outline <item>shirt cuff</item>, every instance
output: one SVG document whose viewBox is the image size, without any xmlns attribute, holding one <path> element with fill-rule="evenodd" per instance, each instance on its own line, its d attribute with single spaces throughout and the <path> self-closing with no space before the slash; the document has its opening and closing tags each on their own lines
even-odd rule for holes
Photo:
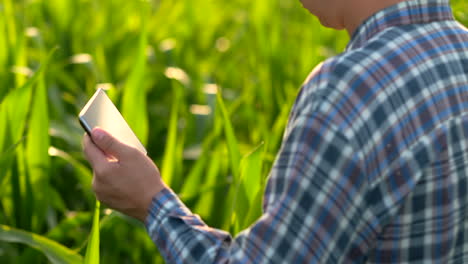
<svg viewBox="0 0 468 264">
<path fill-rule="evenodd" d="M 145 225 L 148 231 L 152 232 L 159 224 L 166 217 L 170 214 L 176 214 L 182 216 L 186 216 L 191 214 L 190 210 L 189 210 L 171 189 L 165 188 L 153 197 L 151 204 L 148 210 L 148 215 L 145 222 Z"/>
</svg>

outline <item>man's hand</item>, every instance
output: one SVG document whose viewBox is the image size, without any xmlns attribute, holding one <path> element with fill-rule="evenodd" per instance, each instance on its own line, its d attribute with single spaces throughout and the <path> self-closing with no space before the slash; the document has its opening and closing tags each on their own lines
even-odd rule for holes
<svg viewBox="0 0 468 264">
<path fill-rule="evenodd" d="M 84 137 L 84 152 L 87 159 L 92 165 L 94 172 L 93 183 L 92 183 L 97 199 L 110 207 L 144 222 L 146 218 L 151 201 L 154 196 L 166 187 L 160 176 L 159 170 L 155 165 L 148 157 L 138 150 L 119 141 L 104 130 L 96 127 L 92 132 L 92 142 L 87 133 Z"/>
</svg>

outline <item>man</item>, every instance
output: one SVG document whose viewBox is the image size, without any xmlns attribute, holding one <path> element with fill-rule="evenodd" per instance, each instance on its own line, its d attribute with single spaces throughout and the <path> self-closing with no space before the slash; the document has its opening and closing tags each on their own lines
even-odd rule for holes
<svg viewBox="0 0 468 264">
<path fill-rule="evenodd" d="M 98 198 L 108 205 L 145 222 L 148 232 L 168 262 L 201 263 L 235 262 L 268 263 L 466 263 L 468 259 L 468 31 L 454 20 L 448 0 L 303 0 L 303 5 L 325 25 L 338 29 L 345 28 L 352 37 L 345 52 L 318 65 L 305 82 L 292 110 L 282 146 L 270 174 L 264 198 L 264 212 L 254 225 L 233 238 L 223 231 L 210 228 L 190 212 L 162 180 L 157 169 L 151 160 L 136 150 L 119 142 L 102 130 L 96 128 L 92 134 L 95 146 L 86 135 L 84 139 L 85 152 L 95 171 L 93 186 Z M 118 162 L 107 160 L 106 154 L 117 158 Z"/>
</svg>

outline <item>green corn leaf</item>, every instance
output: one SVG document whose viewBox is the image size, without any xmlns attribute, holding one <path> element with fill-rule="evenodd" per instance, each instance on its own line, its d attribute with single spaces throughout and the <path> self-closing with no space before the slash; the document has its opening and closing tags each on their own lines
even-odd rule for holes
<svg viewBox="0 0 468 264">
<path fill-rule="evenodd" d="M 240 183 L 236 189 L 233 202 L 233 211 L 230 226 L 230 230 L 232 234 L 236 234 L 242 230 L 243 228 L 242 224 L 243 224 L 245 218 L 249 210 L 249 203 L 245 189 L 244 189 Z"/>
<path fill-rule="evenodd" d="M 234 234 L 245 228 L 246 218 L 252 207 L 258 208 L 254 204 L 257 194 L 262 186 L 262 179 L 261 175 L 262 169 L 262 158 L 264 150 L 264 144 L 262 143 L 251 152 L 244 156 L 241 162 L 241 172 L 240 181 L 237 187 L 234 203 L 235 203 L 235 221 L 233 221 L 233 225 Z"/>
<path fill-rule="evenodd" d="M 229 114 L 226 108 L 220 92 L 217 95 L 217 104 L 221 112 L 224 128 L 230 160 L 231 168 L 233 175 L 233 182 L 237 182 L 239 178 L 239 169 L 241 158 L 240 150 L 239 149 L 239 145 L 235 136 L 234 130 L 230 120 Z"/>
<path fill-rule="evenodd" d="M 282 138 L 285 125 L 286 125 L 287 121 L 290 111 L 290 105 L 286 105 L 288 106 L 283 106 L 278 116 L 274 122 L 272 130 L 273 133 L 270 134 L 268 142 L 268 150 L 266 150 L 272 153 L 276 153 L 277 149 L 281 143 Z"/>
<path fill-rule="evenodd" d="M 199 185 L 199 189 L 205 189 L 210 186 L 214 186 L 221 183 L 218 177 L 221 165 L 221 160 L 215 156 L 219 156 L 219 151 L 212 153 L 212 156 L 209 156 L 211 160 L 210 160 L 208 168 L 207 167 L 206 177 L 201 185 Z M 205 192 L 200 194 L 200 199 L 198 203 L 196 208 L 196 212 L 203 216 L 209 216 L 215 210 L 219 210 L 219 208 L 214 208 L 215 200 L 215 196 L 214 192 Z"/>
<path fill-rule="evenodd" d="M 262 214 L 262 202 L 264 194 L 264 183 L 262 183 L 261 186 L 257 192 L 256 196 L 255 194 L 255 199 L 253 200 L 241 226 L 241 229 L 247 228 L 249 226 L 257 220 Z"/>
<path fill-rule="evenodd" d="M 20 243 L 25 244 L 38 250 L 44 254 L 52 264 L 80 264 L 84 262 L 82 256 L 58 243 L 54 241 L 39 235 L 7 226 L 3 225 L 0 225 L 0 240 L 5 242 Z"/>
<path fill-rule="evenodd" d="M 10 144 L 16 142 L 22 142 L 22 138 L 28 121 L 28 115 L 31 111 L 31 105 L 33 89 L 34 85 L 42 78 L 44 70 L 49 63 L 55 49 L 53 49 L 48 55 L 39 68 L 32 77 L 26 80 L 24 84 L 20 87 L 10 91 L 0 106 L 0 109 L 6 110 L 6 126 L 9 131 L 0 132 L 2 137 L 8 136 Z M 21 143 L 13 155 L 13 163 L 7 161 L 7 166 L 11 167 L 11 186 L 12 194 L 10 198 L 5 200 L 6 208 L 14 207 L 15 217 L 12 222 L 26 229 L 30 229 L 34 207 L 33 202 L 33 195 L 31 179 L 27 167 L 27 156 L 23 144 L 25 143 Z M 0 138 L 0 142 L 6 140 Z M 36 219 L 44 218 L 39 216 Z"/>
<path fill-rule="evenodd" d="M 88 240 L 84 238 L 83 226 L 86 226 L 93 218 L 92 212 L 86 212 L 74 211 L 72 215 L 68 217 L 63 219 L 54 227 L 48 231 L 47 236 L 48 238 L 56 240 L 68 239 L 72 239 L 77 242 L 72 249 L 77 252 L 81 252 L 88 244 Z M 101 227 L 102 225 L 102 220 L 101 221 Z"/>
<path fill-rule="evenodd" d="M 230 165 L 232 174 L 232 182 L 231 187 L 226 198 L 226 204 L 231 206 L 229 210 L 223 225 L 223 228 L 226 229 L 230 227 L 232 231 L 237 231 L 232 229 L 236 222 L 235 207 L 239 185 L 240 169 L 239 170 L 240 164 L 241 156 L 238 143 L 229 117 L 229 114 L 224 104 L 222 96 L 219 91 L 217 94 L 217 105 L 220 111 L 224 129 L 227 145 L 229 156 Z"/>
<path fill-rule="evenodd" d="M 31 97 L 32 89 L 33 85 L 37 82 L 42 75 L 43 72 L 49 63 L 56 49 L 57 48 L 53 48 L 49 53 L 47 57 L 32 77 L 30 78 L 20 87 L 11 91 L 6 97 L 2 103 L 6 105 L 6 109 L 8 113 L 9 119 L 9 125 L 11 133 L 12 133 L 13 141 L 18 141 L 21 136 L 22 136 L 26 122 L 27 115 L 29 111 L 31 103 Z"/>
<path fill-rule="evenodd" d="M 172 102 L 171 113 L 169 121 L 169 124 L 165 149 L 161 170 L 162 176 L 165 182 L 169 185 L 173 184 L 175 166 L 177 145 L 178 120 L 178 116 L 179 104 L 181 97 L 181 92 L 177 84 L 175 84 L 174 89 L 174 94 Z"/>
<path fill-rule="evenodd" d="M 33 100 L 31 115 L 29 122 L 29 127 L 27 135 L 27 150 L 28 160 L 32 171 L 33 184 L 38 176 L 35 174 L 39 173 L 49 166 L 48 150 L 50 143 L 48 131 L 49 127 L 47 93 L 44 76 L 40 76 Z"/>
<path fill-rule="evenodd" d="M 8 120 L 6 104 L 4 103 L 0 103 L 0 153 L 4 151 L 9 145 L 9 142 L 6 142 L 7 128 Z"/>
<path fill-rule="evenodd" d="M 211 178 L 217 176 L 213 173 L 210 173 L 214 167 L 212 161 L 219 156 L 215 149 L 214 154 L 210 154 L 218 141 L 223 128 L 221 126 L 218 122 L 211 132 L 206 138 L 203 143 L 202 149 L 202 153 L 193 166 L 188 176 L 184 179 L 184 183 L 181 189 L 180 195 L 184 197 L 192 197 L 198 194 L 202 194 L 200 191 L 200 186 L 204 185 L 207 186 L 207 184 L 202 184 L 206 181 L 210 181 Z M 226 184 L 225 177 L 222 181 L 225 186 Z M 206 174 L 205 170 L 210 171 Z M 218 181 L 215 185 L 219 185 Z M 210 156 L 214 155 L 214 157 Z"/>
<path fill-rule="evenodd" d="M 43 3 L 47 6 L 48 11 L 52 14 L 51 18 L 56 26 L 55 30 L 60 30 L 62 33 L 70 29 L 69 25 L 72 18 L 72 16 L 74 9 L 73 5 L 74 1 L 53 0 L 50 0 Z"/>
<path fill-rule="evenodd" d="M 11 134 L 6 125 L 7 124 L 6 111 L 4 111 L 4 105 L 0 103 L 0 171 L 3 173 L 0 173 L 0 186 L 4 186 L 4 180 L 8 177 L 5 177 L 10 169 L 14 157 L 17 149 L 22 142 L 23 144 L 24 138 L 17 142 L 13 143 L 11 138 Z M 6 188 L 0 188 L 0 198 L 1 198 Z"/>
<path fill-rule="evenodd" d="M 0 39 L 0 79 L 5 80 L 5 73 L 8 71 L 6 70 L 9 54 L 9 52 L 7 38 L 4 37 Z M 3 36 L 7 36 L 6 25 L 7 21 L 4 14 L 4 11 L 0 11 L 0 35 Z M 1 102 L 8 88 L 8 86 L 4 85 L 0 85 L 0 102 Z"/>
<path fill-rule="evenodd" d="M 94 195 L 91 190 L 92 186 L 91 187 L 92 179 L 92 171 L 88 167 L 84 165 L 80 162 L 73 156 L 61 150 L 54 147 L 49 147 L 49 155 L 63 160 L 70 164 L 73 168 L 76 174 L 76 177 L 82 189 L 85 190 L 86 199 L 91 207 L 94 203 L 95 199 Z"/>
<path fill-rule="evenodd" d="M 184 183 L 180 192 L 179 197 L 183 198 L 184 197 L 192 197 L 199 193 L 200 188 L 202 179 L 202 176 L 204 172 L 205 167 L 207 166 L 208 160 L 205 155 L 201 155 L 199 159 L 198 159 L 188 175 L 184 181 Z"/>
<path fill-rule="evenodd" d="M 32 99 L 32 107 L 31 116 L 29 120 L 29 126 L 27 132 L 26 152 L 25 155 L 29 178 L 34 195 L 34 208 L 32 208 L 35 212 L 33 216 L 33 228 L 39 228 L 45 219 L 46 208 L 51 204 L 50 197 L 43 191 L 49 189 L 49 176 L 50 158 L 48 152 L 50 141 L 48 131 L 49 133 L 49 126 L 47 96 L 47 92 L 43 73 L 37 83 L 36 90 Z"/>
<path fill-rule="evenodd" d="M 15 19 L 14 10 L 14 1 L 10 0 L 7 0 L 3 1 L 2 15 L 7 19 L 5 20 L 9 22 L 4 25 L 6 25 L 5 29 L 7 34 L 5 39 L 9 39 L 9 46 L 12 48 L 16 46 L 17 42 L 16 43 L 18 34 L 19 35 L 17 32 L 17 24 L 16 26 L 17 20 Z"/>
<path fill-rule="evenodd" d="M 100 209 L 100 205 L 99 201 L 96 201 L 96 205 L 93 219 L 93 223 L 91 233 L 88 240 L 88 244 L 85 257 L 84 264 L 99 264 L 99 259 L 100 253 L 99 248 L 100 242 L 99 221 Z"/>
<path fill-rule="evenodd" d="M 241 163 L 241 186 L 245 189 L 249 203 L 252 204 L 255 199 L 256 194 L 261 187 L 262 179 L 262 164 L 264 149 L 264 144 L 262 143 L 255 148 L 252 152 L 244 156 Z"/>
<path fill-rule="evenodd" d="M 144 20 L 142 21 L 143 27 L 140 35 L 138 48 L 135 62 L 124 89 L 122 101 L 122 114 L 143 145 L 147 145 L 148 133 L 148 119 L 146 97 L 146 89 L 144 80 L 146 71 L 146 51 L 148 40 L 148 29 Z M 143 16 L 147 18 L 147 15 Z"/>
</svg>

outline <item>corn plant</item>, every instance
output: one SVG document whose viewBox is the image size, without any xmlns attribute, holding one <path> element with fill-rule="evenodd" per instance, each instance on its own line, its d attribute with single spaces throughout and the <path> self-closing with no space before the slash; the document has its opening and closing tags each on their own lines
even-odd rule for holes
<svg viewBox="0 0 468 264">
<path fill-rule="evenodd" d="M 91 188 L 92 170 L 82 155 L 81 142 L 83 132 L 77 121 L 77 114 L 97 87 L 104 88 L 147 148 L 149 156 L 159 165 L 164 179 L 189 207 L 212 226 L 230 231 L 234 235 L 254 222 L 261 213 L 261 202 L 267 176 L 279 147 L 289 111 L 303 79 L 318 62 L 343 50 L 348 40 L 345 33 L 325 29 L 295 1 L 238 0 L 232 1 L 198 0 L 153 0 L 149 1 L 101 0 L 0 0 L 0 263 L 143 263 L 163 263 L 141 223 L 97 203 Z M 468 4 L 463 0 L 452 0 L 454 11 L 461 23 L 468 24 Z"/>
</svg>

